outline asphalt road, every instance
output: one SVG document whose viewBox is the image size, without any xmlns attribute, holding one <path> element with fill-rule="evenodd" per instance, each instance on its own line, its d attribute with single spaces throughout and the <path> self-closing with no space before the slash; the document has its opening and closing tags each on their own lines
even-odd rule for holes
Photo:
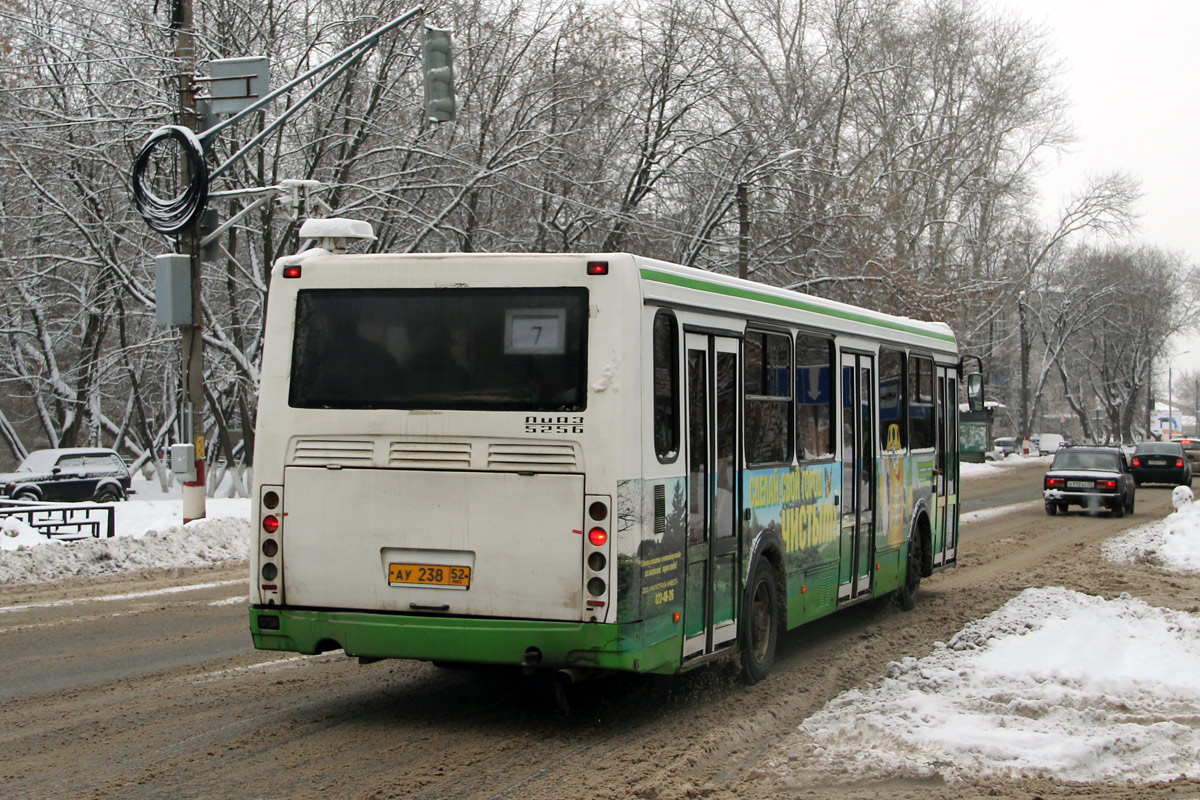
<svg viewBox="0 0 1200 800">
<path fill-rule="evenodd" d="M 1200 578 L 1165 578 L 1144 568 L 1114 568 L 1099 557 L 1099 542 L 1122 530 L 1169 514 L 1169 489 L 1139 489 L 1137 513 L 1121 520 L 1078 513 L 1048 518 L 1037 502 L 1043 465 L 1033 464 L 964 482 L 963 508 L 1013 507 L 964 524 L 960 566 L 925 580 L 916 611 L 905 613 L 887 601 L 858 606 L 785 635 L 771 677 L 752 687 L 744 686 L 729 667 L 716 666 L 673 678 L 619 676 L 574 687 L 571 717 L 560 718 L 549 693 L 511 673 L 445 670 L 414 661 L 361 665 L 336 653 L 307 657 L 253 651 L 247 631 L 244 565 L 30 587 L 0 587 L 0 798 L 448 798 L 610 798 L 750 800 L 783 797 L 851 798 L 885 796 L 948 800 L 993 796 L 1022 798 L 1103 797 L 1118 800 L 1200 795 L 1200 783 L 1186 782 L 1168 787 L 1061 786 L 1047 780 L 943 783 L 887 778 L 871 785 L 840 785 L 798 763 L 787 778 L 778 774 L 779 748 L 799 723 L 839 692 L 878 679 L 890 661 L 921 654 L 1029 585 L 1061 585 L 1108 596 L 1127 591 L 1164 605 L 1196 603 Z"/>
</svg>

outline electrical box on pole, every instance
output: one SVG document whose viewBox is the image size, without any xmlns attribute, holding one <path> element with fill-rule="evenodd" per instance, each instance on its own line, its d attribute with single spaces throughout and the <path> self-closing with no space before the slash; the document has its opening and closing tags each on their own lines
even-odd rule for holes
<svg viewBox="0 0 1200 800">
<path fill-rule="evenodd" d="M 182 482 L 196 481 L 196 454 L 194 445 L 189 443 L 171 445 L 169 449 L 169 461 L 173 474 Z"/>
<path fill-rule="evenodd" d="M 156 305 L 156 322 L 161 325 L 191 325 L 193 320 L 192 275 L 191 258 L 185 254 L 164 254 L 155 257 L 156 279 L 155 293 Z"/>
<path fill-rule="evenodd" d="M 428 119 L 433 122 L 445 122 L 454 120 L 456 115 L 456 105 L 452 59 L 452 36 L 449 30 L 430 27 L 424 26 L 423 55 L 425 106 Z"/>
</svg>

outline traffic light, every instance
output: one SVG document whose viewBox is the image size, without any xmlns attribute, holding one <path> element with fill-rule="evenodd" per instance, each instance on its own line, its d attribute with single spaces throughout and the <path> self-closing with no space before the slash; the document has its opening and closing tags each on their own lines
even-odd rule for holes
<svg viewBox="0 0 1200 800">
<path fill-rule="evenodd" d="M 456 113 L 452 59 L 452 45 L 451 34 L 449 30 L 424 26 L 423 55 L 425 105 L 428 119 L 433 122 L 454 121 Z"/>
</svg>

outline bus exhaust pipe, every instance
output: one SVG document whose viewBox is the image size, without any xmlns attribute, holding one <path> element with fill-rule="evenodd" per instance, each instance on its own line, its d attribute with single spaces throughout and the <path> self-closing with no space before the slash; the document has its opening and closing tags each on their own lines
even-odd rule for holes
<svg viewBox="0 0 1200 800">
<path fill-rule="evenodd" d="M 542 654 L 539 648 L 534 647 L 530 647 L 523 653 L 521 665 L 522 671 L 527 677 L 531 676 L 539 669 L 542 659 Z"/>
<path fill-rule="evenodd" d="M 576 684 L 615 674 L 615 670 L 565 667 L 555 671 L 552 680 L 557 708 L 560 714 L 565 717 L 569 715 L 570 711 L 568 696 L 568 689 Z"/>
<path fill-rule="evenodd" d="M 591 676 L 585 671 L 572 668 L 560 668 L 554 673 L 552 681 L 556 706 L 560 715 L 566 717 L 570 715 L 570 706 L 567 689 L 575 683 L 586 680 Z"/>
</svg>

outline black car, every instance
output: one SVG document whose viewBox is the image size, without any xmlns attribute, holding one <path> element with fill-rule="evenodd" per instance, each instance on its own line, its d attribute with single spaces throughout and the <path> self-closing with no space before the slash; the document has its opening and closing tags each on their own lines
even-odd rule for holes
<svg viewBox="0 0 1200 800">
<path fill-rule="evenodd" d="M 1109 509 L 1115 518 L 1134 511 L 1136 485 L 1124 453 L 1119 448 L 1070 446 L 1058 450 L 1050 469 L 1044 476 L 1043 493 L 1046 514 L 1066 513 L 1071 505 L 1080 506 L 1090 511 Z"/>
<path fill-rule="evenodd" d="M 122 458 L 114 450 L 101 448 L 66 448 L 40 450 L 30 453 L 13 473 L 0 475 L 0 495 L 16 499 L 67 502 L 90 500 L 97 502 L 110 502 L 126 498 L 132 493 L 130 472 Z"/>
<path fill-rule="evenodd" d="M 1165 483 L 1175 485 L 1192 485 L 1192 468 L 1190 460 L 1182 445 L 1176 441 L 1148 441 L 1138 444 L 1130 459 L 1132 472 L 1137 486 L 1146 483 Z"/>
</svg>

